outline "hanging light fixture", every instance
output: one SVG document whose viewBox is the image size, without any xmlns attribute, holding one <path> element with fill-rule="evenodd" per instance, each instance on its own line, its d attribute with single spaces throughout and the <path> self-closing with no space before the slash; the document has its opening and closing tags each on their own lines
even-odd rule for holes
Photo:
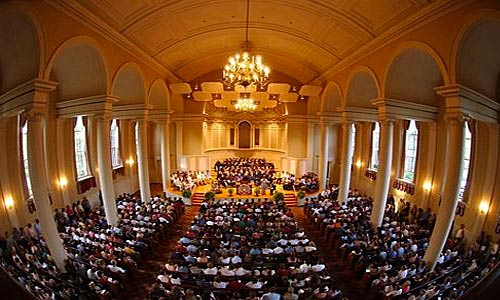
<svg viewBox="0 0 500 300">
<path fill-rule="evenodd" d="M 269 67 L 263 64 L 261 55 L 251 56 L 247 51 L 243 51 L 243 53 L 239 53 L 229 57 L 227 66 L 226 64 L 223 71 L 223 82 L 226 86 L 233 87 L 236 85 L 241 85 L 245 88 L 249 86 L 262 87 L 268 84 L 270 71 Z M 249 22 L 250 0 L 247 0 L 246 17 L 246 27 L 245 50 L 248 50 L 249 46 Z"/>
<path fill-rule="evenodd" d="M 256 109 L 256 105 L 251 97 L 249 99 L 247 95 L 243 95 L 238 99 L 234 105 L 236 110 L 246 112 L 253 111 Z"/>
</svg>

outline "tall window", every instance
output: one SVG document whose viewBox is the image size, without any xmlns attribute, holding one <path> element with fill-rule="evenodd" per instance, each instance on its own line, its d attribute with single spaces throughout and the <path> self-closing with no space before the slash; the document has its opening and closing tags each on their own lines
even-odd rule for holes
<svg viewBox="0 0 500 300">
<path fill-rule="evenodd" d="M 380 131 L 380 127 L 378 122 L 376 122 L 374 128 L 372 132 L 372 151 L 371 155 L 370 168 L 374 169 L 378 169 L 379 161 L 379 147 Z"/>
<path fill-rule="evenodd" d="M 352 129 L 351 142 L 351 162 L 354 163 L 354 153 L 355 149 L 356 133 L 356 127 L 353 123 L 352 125 Z"/>
<path fill-rule="evenodd" d="M 122 167 L 123 165 L 122 160 L 120 155 L 120 151 L 119 144 L 120 146 L 119 132 L 119 128 L 118 123 L 116 119 L 113 119 L 111 125 L 110 133 L 111 143 L 111 155 L 112 165 L 113 169 Z"/>
<path fill-rule="evenodd" d="M 77 180 L 84 179 L 86 177 L 91 176 L 88 160 L 87 151 L 87 147 L 86 128 L 83 122 L 83 117 L 79 115 L 76 119 L 76 124 L 74 128 L 74 137 L 75 157 L 75 161 L 77 176 Z"/>
<path fill-rule="evenodd" d="M 460 179 L 459 200 L 463 199 L 466 190 L 467 184 L 467 180 L 469 176 L 471 154 L 472 140 L 472 133 L 470 129 L 469 125 L 466 121 L 465 125 L 464 148 L 462 160 L 463 158 L 462 172 L 461 170 Z"/>
<path fill-rule="evenodd" d="M 34 197 L 33 196 L 32 186 L 31 183 L 29 166 L 28 155 L 28 125 L 26 121 L 23 127 L 22 125 L 21 135 L 22 139 L 21 143 L 22 151 L 23 166 L 24 168 L 25 181 L 28 193 L 28 198 Z"/>
<path fill-rule="evenodd" d="M 418 131 L 415 120 L 411 120 L 408 129 L 406 130 L 405 145 L 404 175 L 403 178 L 406 180 L 413 181 L 415 177 L 415 171 L 417 155 L 418 143 Z"/>
</svg>

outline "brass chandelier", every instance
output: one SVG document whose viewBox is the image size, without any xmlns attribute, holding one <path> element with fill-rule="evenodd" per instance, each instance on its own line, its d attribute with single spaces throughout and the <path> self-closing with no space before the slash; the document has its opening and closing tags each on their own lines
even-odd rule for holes
<svg viewBox="0 0 500 300">
<path fill-rule="evenodd" d="M 223 83 L 229 87 L 233 87 L 236 85 L 240 85 L 245 88 L 249 86 L 264 87 L 269 81 L 269 75 L 270 71 L 269 67 L 263 64 L 261 55 L 251 56 L 247 51 L 243 51 L 243 53 L 239 53 L 229 57 L 228 62 L 225 66 L 223 72 Z M 246 19 L 246 31 L 245 48 L 249 49 L 249 14 L 250 0 L 247 0 Z"/>
</svg>

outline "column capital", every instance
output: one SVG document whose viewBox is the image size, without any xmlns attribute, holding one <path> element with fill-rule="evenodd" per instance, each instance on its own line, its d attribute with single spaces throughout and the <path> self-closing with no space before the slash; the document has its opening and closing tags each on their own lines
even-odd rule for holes
<svg viewBox="0 0 500 300">
<path fill-rule="evenodd" d="M 40 121 L 45 117 L 46 113 L 37 109 L 31 109 L 26 111 L 25 111 L 24 115 L 26 120 L 29 122 L 38 121 Z"/>
<path fill-rule="evenodd" d="M 465 123 L 463 122 L 470 121 L 471 119 L 471 117 L 460 112 L 448 112 L 444 114 L 444 119 L 446 124 L 451 126 L 455 125 L 459 125 Z"/>
<path fill-rule="evenodd" d="M 94 118 L 97 122 L 107 122 L 111 121 L 112 117 L 111 114 L 103 113 L 104 114 L 95 115 Z"/>
</svg>

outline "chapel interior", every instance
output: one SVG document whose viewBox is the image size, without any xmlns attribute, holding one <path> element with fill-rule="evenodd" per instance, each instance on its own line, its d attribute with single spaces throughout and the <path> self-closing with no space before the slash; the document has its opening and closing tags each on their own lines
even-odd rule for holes
<svg viewBox="0 0 500 300">
<path fill-rule="evenodd" d="M 496 299 L 500 293 L 500 36 L 500 0 L 93 0 L 1 0 L 0 5 L 0 288 L 1 299 L 164 299 L 207 300 L 387 299 L 410 300 Z"/>
</svg>

